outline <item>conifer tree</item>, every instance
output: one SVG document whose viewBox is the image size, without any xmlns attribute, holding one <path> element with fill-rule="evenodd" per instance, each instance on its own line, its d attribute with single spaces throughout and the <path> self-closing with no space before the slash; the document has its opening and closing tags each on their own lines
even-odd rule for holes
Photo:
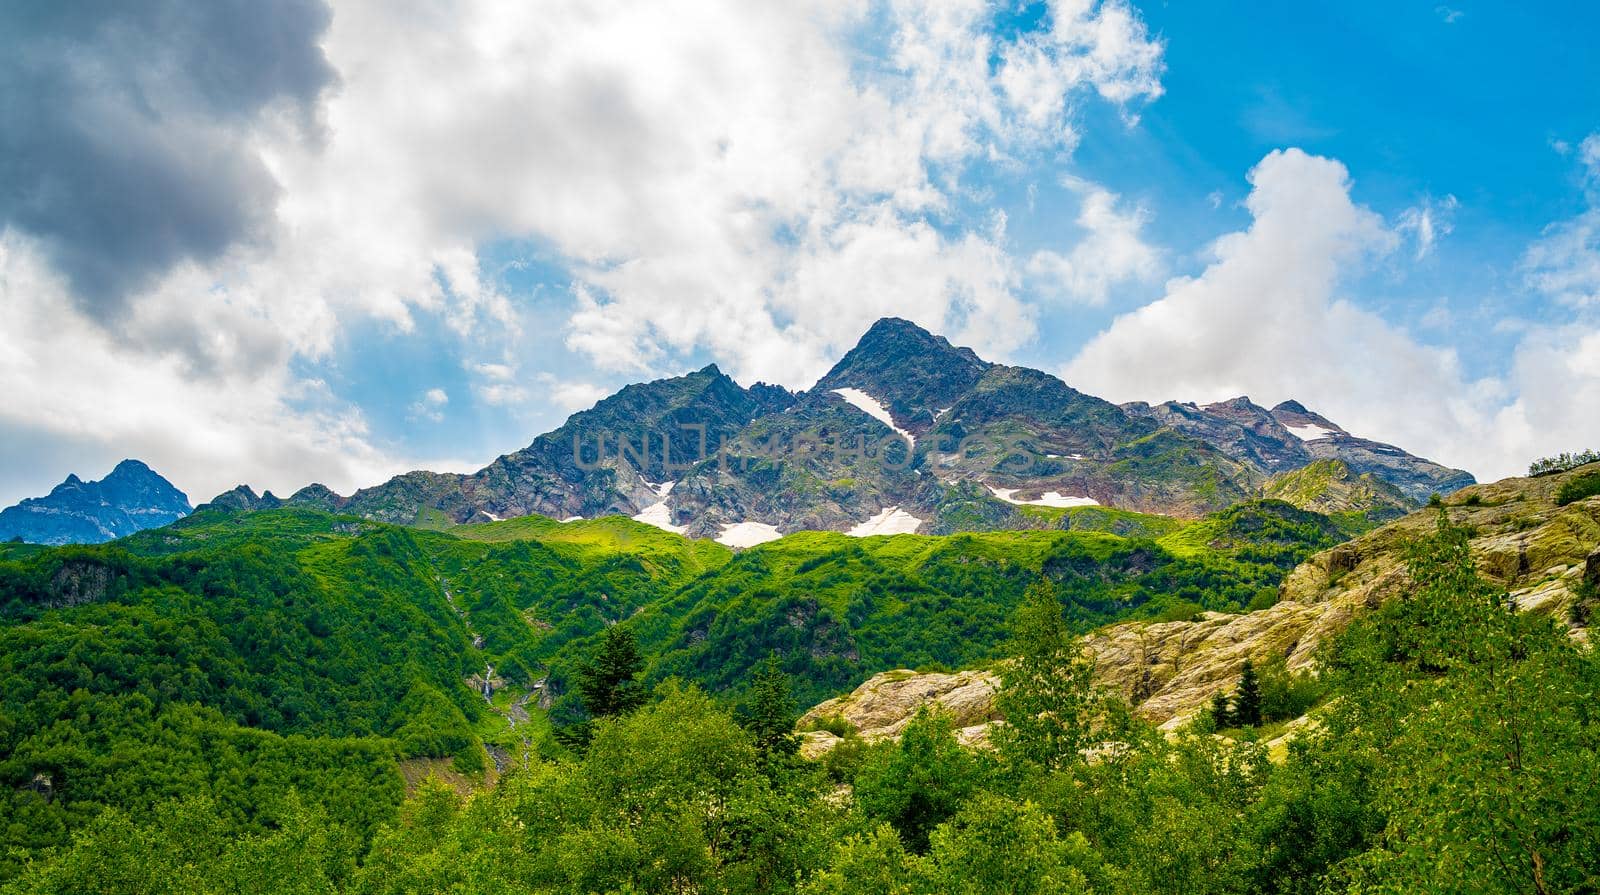
<svg viewBox="0 0 1600 895">
<path fill-rule="evenodd" d="M 1233 704 L 1232 719 L 1236 725 L 1242 727 L 1256 727 L 1262 723 L 1262 692 L 1259 678 L 1251 661 L 1247 659 L 1242 668 L 1238 692 Z"/>
<path fill-rule="evenodd" d="M 577 688 L 586 709 L 592 717 L 601 718 L 628 714 L 646 702 L 647 695 L 636 679 L 644 666 L 632 631 L 616 624 L 606 630 L 602 643 L 590 662 L 581 669 L 577 683 Z"/>
<path fill-rule="evenodd" d="M 757 748 L 764 759 L 792 756 L 797 753 L 799 743 L 793 734 L 794 708 L 788 675 L 782 671 L 776 655 L 770 655 L 758 668 L 752 680 L 749 712 L 744 724 L 753 736 Z"/>
<path fill-rule="evenodd" d="M 1220 730 L 1232 727 L 1234 723 L 1234 716 L 1230 699 L 1227 693 L 1223 691 L 1219 691 L 1213 695 L 1210 708 L 1210 715 L 1214 729 Z"/>
</svg>

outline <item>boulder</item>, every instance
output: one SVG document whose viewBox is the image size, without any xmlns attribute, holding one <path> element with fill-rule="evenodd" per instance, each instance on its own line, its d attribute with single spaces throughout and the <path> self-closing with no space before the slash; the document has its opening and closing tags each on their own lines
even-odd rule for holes
<svg viewBox="0 0 1600 895">
<path fill-rule="evenodd" d="M 833 719 L 842 719 L 865 739 L 870 741 L 896 737 L 922 706 L 934 706 L 948 717 L 957 729 L 971 728 L 998 719 L 993 697 L 999 680 L 992 673 L 980 671 L 965 671 L 951 674 L 930 672 L 922 673 L 901 669 L 875 675 L 848 694 L 820 703 L 801 718 L 798 725 L 801 729 L 818 729 Z"/>
</svg>

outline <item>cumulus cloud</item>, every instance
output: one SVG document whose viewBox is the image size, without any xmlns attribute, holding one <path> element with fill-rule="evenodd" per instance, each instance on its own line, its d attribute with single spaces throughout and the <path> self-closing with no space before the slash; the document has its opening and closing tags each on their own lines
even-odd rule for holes
<svg viewBox="0 0 1600 895">
<path fill-rule="evenodd" d="M 1144 207 L 1122 208 L 1117 195 L 1101 187 L 1078 180 L 1071 180 L 1066 184 L 1082 197 L 1077 223 L 1083 234 L 1065 255 L 1052 250 L 1039 250 L 1028 260 L 1027 273 L 1044 294 L 1061 296 L 1070 301 L 1096 305 L 1104 304 L 1113 287 L 1124 282 L 1148 281 L 1157 277 L 1160 267 L 1160 252 L 1143 240 L 1142 231 L 1150 216 Z"/>
<path fill-rule="evenodd" d="M 43 313 L 48 299 L 71 338 L 8 322 L 4 335 L 15 348 L 0 387 L 55 409 L 46 428 L 166 465 L 203 463 L 192 487 L 201 493 L 245 476 L 284 488 L 289 468 L 342 487 L 402 465 L 306 371 L 331 355 L 350 322 L 371 318 L 403 330 L 441 318 L 477 356 L 516 357 L 524 316 L 484 263 L 485 247 L 509 240 L 535 242 L 574 283 L 564 334 L 569 346 L 605 369 L 668 373 L 686 357 L 707 351 L 739 377 L 806 385 L 878 315 L 902 314 L 997 355 L 1032 338 L 1032 312 L 1017 292 L 1023 275 L 999 224 L 977 211 L 964 180 L 971 166 L 1058 157 L 1072 148 L 1077 105 L 1107 101 L 1129 112 L 1160 94 L 1162 48 L 1123 0 L 1056 2 L 1037 32 L 1000 38 L 992 33 L 994 6 L 979 0 L 823 0 L 641 4 L 609 0 L 556 0 L 533 10 L 517 0 L 464 0 L 419 6 L 364 0 L 189 5 L 159 2 L 0 14 L 0 71 L 7 101 L 0 133 L 0 222 L 10 259 L 0 274 L 0 300 Z M 111 406 L 53 360 L 93 351 L 96 376 L 184 397 L 185 412 L 154 413 L 98 431 L 87 422 Z M 534 401 L 532 382 L 488 368 L 471 371 L 463 397 L 499 407 Z M 594 386 L 571 383 L 546 390 L 555 403 L 574 408 L 595 396 Z M 60 275 L 50 291 L 30 293 L 39 277 Z"/>
<path fill-rule="evenodd" d="M 331 14 L 320 0 L 296 0 L 268 5 L 240 0 L 196 4 L 159 0 L 139 3 L 6 4 L 0 11 L 0 83 L 7 120 L 0 127 L 0 223 L 29 233 L 71 282 L 75 298 L 101 313 L 119 309 L 124 296 L 180 262 L 215 260 L 238 241 L 263 238 L 280 189 L 255 139 L 261 132 L 288 130 L 302 140 L 314 135 L 314 102 L 334 77 L 318 43 Z"/>
<path fill-rule="evenodd" d="M 1532 287 L 1573 308 L 1600 308 L 1600 132 L 1589 136 L 1579 144 L 1577 158 L 1583 167 L 1582 182 L 1589 205 L 1586 211 L 1573 218 L 1557 222 L 1545 228 L 1541 238 L 1530 246 L 1523 256 L 1522 267 Z"/>
<path fill-rule="evenodd" d="M 1351 201 L 1349 172 L 1337 161 L 1291 149 L 1269 153 L 1249 175 L 1252 191 L 1244 203 L 1254 219 L 1248 229 L 1221 237 L 1212 247 L 1212 262 L 1198 277 L 1171 280 L 1164 298 L 1119 318 L 1068 365 L 1063 373 L 1073 385 L 1118 400 L 1221 400 L 1244 393 L 1269 404 L 1296 397 L 1358 434 L 1389 439 L 1441 460 L 1484 467 L 1486 459 L 1460 440 L 1461 432 L 1482 430 L 1486 418 L 1474 399 L 1479 387 L 1465 381 L 1453 352 L 1421 345 L 1373 314 L 1338 297 L 1342 272 L 1396 249 L 1398 238 L 1376 213 Z M 1395 383 L 1405 383 L 1405 398 L 1396 401 Z"/>
<path fill-rule="evenodd" d="M 177 353 L 155 354 L 127 346 L 73 306 L 66 279 L 49 265 L 48 254 L 37 242 L 12 233 L 0 237 L 0 303 L 5 309 L 5 325 L 0 330 L 0 390 L 8 396 L 0 405 L 0 457 L 7 466 L 39 465 L 46 459 L 35 453 L 12 453 L 28 445 L 51 444 L 51 450 L 106 469 L 127 455 L 145 459 L 200 502 L 245 480 L 286 493 L 306 483 L 309 469 L 335 488 L 351 488 L 409 468 L 372 446 L 361 412 L 333 399 L 319 381 L 294 379 L 282 368 L 218 379 L 192 377 L 187 361 Z M 11 482 L 14 499 L 37 489 L 38 483 Z M 49 468 L 48 475 L 59 478 L 69 470 Z"/>
<path fill-rule="evenodd" d="M 1600 445 L 1600 418 L 1586 409 L 1600 405 L 1600 330 L 1593 315 L 1595 209 L 1551 226 L 1526 254 L 1530 285 L 1578 308 L 1579 316 L 1559 326 L 1523 325 L 1512 363 L 1504 375 L 1473 380 L 1464 373 L 1455 351 L 1421 344 L 1401 329 L 1340 297 L 1340 284 L 1366 262 L 1394 251 L 1406 233 L 1420 240 L 1414 215 L 1402 214 L 1394 227 L 1351 199 L 1349 174 L 1340 162 L 1292 149 L 1270 153 L 1250 174 L 1251 192 L 1244 204 L 1254 218 L 1249 228 L 1215 241 L 1211 262 L 1198 277 L 1172 279 L 1163 298 L 1115 320 L 1065 367 L 1063 375 L 1075 385 L 1117 400 L 1219 400 L 1244 393 L 1266 405 L 1294 397 L 1358 434 L 1396 443 L 1411 451 L 1469 469 L 1485 479 L 1520 474 L 1534 456 Z M 1429 315 L 1435 325 L 1449 318 L 1442 305 Z"/>
</svg>

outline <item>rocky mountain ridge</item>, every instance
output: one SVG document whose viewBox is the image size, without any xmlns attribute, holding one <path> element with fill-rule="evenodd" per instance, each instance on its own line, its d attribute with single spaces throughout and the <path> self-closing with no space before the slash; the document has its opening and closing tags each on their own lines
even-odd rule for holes
<svg viewBox="0 0 1600 895">
<path fill-rule="evenodd" d="M 72 473 L 46 496 L 26 499 L 0 512 L 0 542 L 16 539 L 29 543 L 55 545 L 75 543 L 100 543 L 148 529 L 167 525 L 192 512 L 187 496 L 141 461 L 125 458 L 101 481 L 85 481 Z"/>
<path fill-rule="evenodd" d="M 315 484 L 283 499 L 238 489 L 212 502 L 222 507 L 307 506 L 404 524 L 447 525 L 539 514 L 560 520 L 620 513 L 674 531 L 745 547 L 797 530 L 830 530 L 861 534 L 1036 528 L 1051 521 L 1050 510 L 1093 505 L 1192 519 L 1262 494 L 1276 477 L 1326 460 L 1339 463 L 1367 483 L 1363 494 L 1393 511 L 1471 483 L 1472 476 L 1355 436 L 1293 401 L 1266 411 L 1243 398 L 1204 407 L 1181 403 L 1116 405 L 1083 393 L 1041 371 L 991 363 L 903 319 L 880 319 L 812 389 L 798 393 L 760 383 L 746 390 L 713 365 L 686 375 L 628 386 L 517 451 L 468 476 L 413 471 L 345 498 Z M 1322 489 L 1316 507 L 1326 513 L 1345 492 Z"/>
</svg>

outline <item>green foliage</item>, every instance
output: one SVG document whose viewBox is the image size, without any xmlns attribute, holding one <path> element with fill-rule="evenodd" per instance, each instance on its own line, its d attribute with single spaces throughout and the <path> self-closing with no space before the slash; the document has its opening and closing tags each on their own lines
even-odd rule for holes
<svg viewBox="0 0 1600 895">
<path fill-rule="evenodd" d="M 649 696 L 636 679 L 643 668 L 643 660 L 638 651 L 636 640 L 631 630 L 623 626 L 607 628 L 597 652 L 579 673 L 577 689 L 590 716 L 594 718 L 607 718 L 627 714 L 642 705 Z"/>
<path fill-rule="evenodd" d="M 1106 699 L 1092 688 L 1093 663 L 1067 628 L 1053 587 L 1041 581 L 1028 588 L 1014 626 L 1013 659 L 1001 666 L 997 706 L 1008 722 L 994 733 L 995 743 L 1008 762 L 1052 772 L 1083 760 L 1083 754 L 1104 726 Z"/>
<path fill-rule="evenodd" d="M 886 743 L 869 752 L 854 778 L 856 802 L 867 817 L 891 824 L 911 851 L 925 852 L 934 829 L 955 815 L 967 798 L 977 792 L 991 772 L 986 756 L 962 748 L 956 740 L 948 719 L 923 708 L 905 727 L 898 744 Z"/>
<path fill-rule="evenodd" d="M 1266 723 L 1316 710 L 1278 764 L 1260 743 L 1187 731 L 1168 736 L 1145 727 L 1089 687 L 1063 590 L 1039 574 L 1016 602 L 1001 697 L 1012 723 L 994 730 L 1000 754 L 960 747 L 947 719 L 922 711 L 895 741 L 866 745 L 851 730 L 825 766 L 774 759 L 791 713 L 784 671 L 768 657 L 747 689 L 741 718 L 694 686 L 668 682 L 641 708 L 595 720 L 583 755 L 535 758 L 506 770 L 496 787 L 468 794 L 427 782 L 402 804 L 394 760 L 402 752 L 448 755 L 469 706 L 483 710 L 451 666 L 462 704 L 420 667 L 383 665 L 402 684 L 372 734 L 342 736 L 249 729 L 232 716 L 252 699 L 205 687 L 215 673 L 253 685 L 232 625 L 193 606 L 194 544 L 169 554 L 67 553 L 72 562 L 95 558 L 113 573 L 68 567 L 104 592 L 85 605 L 50 605 L 62 592 L 58 552 L 31 554 L 6 571 L 5 690 L 0 824 L 14 852 L 0 895 L 42 892 L 543 893 L 1083 893 L 1146 895 L 1591 891 L 1600 875 L 1600 659 L 1546 619 L 1522 615 L 1476 574 L 1465 531 L 1444 524 L 1409 554 L 1410 592 L 1359 617 L 1326 648 L 1321 677 L 1290 674 L 1278 660 L 1250 666 L 1235 700 Z M 380 527 L 344 537 L 278 532 L 312 583 L 281 592 L 259 580 L 262 612 L 291 599 L 334 611 L 316 582 L 334 571 L 321 562 L 355 549 L 362 571 L 341 581 L 386 580 L 436 627 L 461 621 L 440 589 L 409 591 L 412 574 L 437 570 Z M 330 726 L 365 717 L 328 708 L 274 717 Z M 908 543 L 886 538 L 884 554 L 915 554 Z M 184 609 L 182 628 L 162 623 L 170 608 Z M 304 669 L 284 668 L 284 682 L 300 681 Z M 422 550 L 451 550 L 449 535 Z M 167 565 L 192 562 L 188 578 Z"/>
<path fill-rule="evenodd" d="M 1563 483 L 1556 496 L 1556 502 L 1558 506 L 1564 506 L 1593 496 L 1600 495 L 1600 470 L 1574 477 Z"/>
<path fill-rule="evenodd" d="M 1238 688 L 1232 702 L 1232 719 L 1236 725 L 1243 727 L 1255 727 L 1260 725 L 1263 721 L 1261 682 L 1255 671 L 1253 663 L 1247 659 L 1242 668 Z"/>
<path fill-rule="evenodd" d="M 789 679 L 774 656 L 769 658 L 757 671 L 751 684 L 747 712 L 743 721 L 764 761 L 782 761 L 797 755 L 799 743 L 793 732 L 796 714 Z"/>
</svg>

